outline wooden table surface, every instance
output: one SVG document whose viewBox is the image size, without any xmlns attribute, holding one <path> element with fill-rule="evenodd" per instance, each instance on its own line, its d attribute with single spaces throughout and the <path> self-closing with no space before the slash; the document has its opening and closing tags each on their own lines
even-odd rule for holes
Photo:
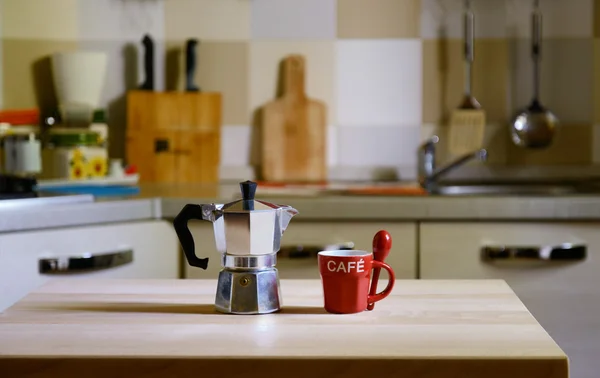
<svg viewBox="0 0 600 378">
<path fill-rule="evenodd" d="M 492 378 L 568 378 L 568 358 L 532 316 L 507 284 L 501 280 L 398 280 L 391 296 L 376 304 L 374 311 L 348 315 L 327 314 L 322 307 L 322 291 L 319 280 L 281 280 L 284 307 L 280 313 L 265 315 L 228 315 L 216 313 L 213 306 L 217 280 L 103 280 L 54 281 L 31 293 L 0 316 L 0 376 L 5 377 L 219 377 L 331 377 Z"/>
</svg>

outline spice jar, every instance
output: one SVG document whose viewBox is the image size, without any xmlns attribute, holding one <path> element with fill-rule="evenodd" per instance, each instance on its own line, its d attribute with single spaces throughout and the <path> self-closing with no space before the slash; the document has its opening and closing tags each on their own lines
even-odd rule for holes
<svg viewBox="0 0 600 378">
<path fill-rule="evenodd" d="M 65 179 L 78 180 L 100 178 L 105 177 L 107 173 L 108 157 L 107 149 L 103 139 L 99 133 L 88 129 L 62 128 L 53 128 L 49 130 L 48 141 L 43 151 L 43 178 Z"/>
</svg>

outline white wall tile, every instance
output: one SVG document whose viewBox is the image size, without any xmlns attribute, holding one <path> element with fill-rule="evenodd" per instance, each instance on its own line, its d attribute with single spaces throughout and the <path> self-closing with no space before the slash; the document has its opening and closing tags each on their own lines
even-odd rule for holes
<svg viewBox="0 0 600 378">
<path fill-rule="evenodd" d="M 463 22 L 464 0 L 422 0 L 421 21 L 421 37 L 429 39 L 439 38 L 443 35 L 446 38 L 463 38 Z M 475 38 L 501 38 L 507 35 L 506 26 L 507 18 L 505 0 L 472 0 L 472 9 L 475 15 Z M 521 2 L 526 2 L 523 0 L 517 0 Z"/>
<path fill-rule="evenodd" d="M 166 38 L 170 40 L 181 40 L 194 37 L 201 39 L 220 40 L 248 40 L 250 36 L 250 11 L 251 1 L 243 0 L 170 0 L 165 2 L 165 30 Z"/>
<path fill-rule="evenodd" d="M 79 0 L 78 14 L 79 36 L 81 40 L 104 40 L 137 41 L 141 40 L 144 34 L 148 33 L 155 39 L 164 39 L 164 29 L 165 19 L 163 1 L 133 1 L 111 0 Z"/>
<path fill-rule="evenodd" d="M 3 18 L 2 31 L 3 38 L 12 39 L 57 40 L 65 40 L 72 41 L 78 39 L 77 17 L 78 5 L 77 0 L 54 0 L 50 1 L 30 0 L 10 0 L 8 1 L 3 1 L 2 18 Z"/>
<path fill-rule="evenodd" d="M 335 38 L 337 21 L 336 12 L 336 0 L 252 0 L 251 23 L 252 39 L 331 39 Z"/>
<path fill-rule="evenodd" d="M 594 0 L 541 0 L 540 5 L 543 16 L 543 37 L 592 37 L 593 33 L 593 18 Z M 506 2 L 507 22 L 507 30 L 508 36 L 513 37 L 529 38 L 531 35 L 531 23 L 532 1 L 518 0 L 503 0 Z M 489 0 L 479 0 L 480 2 Z"/>
<path fill-rule="evenodd" d="M 290 54 L 302 54 L 305 58 L 306 63 L 305 70 L 305 89 L 309 98 L 324 101 L 327 106 L 327 124 L 335 124 L 332 120 L 335 115 L 334 90 L 334 42 L 320 41 L 309 41 L 290 40 L 286 41 L 255 41 L 250 44 L 250 86 L 249 113 L 253 112 L 258 108 L 275 99 L 277 86 L 279 64 L 283 58 Z"/>
<path fill-rule="evenodd" d="M 417 166 L 417 149 L 421 136 L 421 127 L 417 125 L 409 127 L 380 127 L 369 125 L 353 127 L 341 127 L 337 129 L 338 151 L 338 157 L 337 164 L 341 166 L 353 166 L 360 167 L 377 166 L 381 167 L 400 166 Z"/>
<path fill-rule="evenodd" d="M 221 147 L 220 166 L 246 166 L 250 164 L 251 143 L 252 129 L 249 125 L 223 125 L 221 132 Z"/>
<path fill-rule="evenodd" d="M 422 109 L 422 45 L 420 40 L 405 39 L 403 40 L 346 40 L 337 42 L 336 75 L 337 120 L 334 122 L 341 127 L 366 125 L 403 127 L 421 123 Z"/>
<path fill-rule="evenodd" d="M 329 126 L 327 131 L 327 141 L 326 145 L 327 151 L 327 167 L 333 167 L 337 165 L 337 142 L 338 144 L 337 135 L 337 127 L 333 126 Z"/>
</svg>

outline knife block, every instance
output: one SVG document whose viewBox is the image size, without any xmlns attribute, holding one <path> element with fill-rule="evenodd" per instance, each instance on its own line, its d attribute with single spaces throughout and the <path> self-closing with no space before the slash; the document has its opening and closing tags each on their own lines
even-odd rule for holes
<svg viewBox="0 0 600 378">
<path fill-rule="evenodd" d="M 140 176 L 140 182 L 161 183 L 214 183 L 219 181 L 220 145 L 222 118 L 222 97 L 220 93 L 195 92 L 159 92 L 137 90 L 128 92 L 127 101 L 126 158 L 128 164 L 135 165 Z"/>
</svg>

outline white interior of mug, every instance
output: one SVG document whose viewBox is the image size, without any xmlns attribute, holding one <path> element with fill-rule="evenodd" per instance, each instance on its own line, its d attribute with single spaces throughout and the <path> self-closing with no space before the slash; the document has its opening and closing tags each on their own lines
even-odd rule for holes
<svg viewBox="0 0 600 378">
<path fill-rule="evenodd" d="M 324 256 L 335 257 L 349 257 L 364 256 L 371 255 L 371 253 L 366 251 L 358 250 L 327 250 L 325 251 L 321 251 L 317 254 Z"/>
</svg>

